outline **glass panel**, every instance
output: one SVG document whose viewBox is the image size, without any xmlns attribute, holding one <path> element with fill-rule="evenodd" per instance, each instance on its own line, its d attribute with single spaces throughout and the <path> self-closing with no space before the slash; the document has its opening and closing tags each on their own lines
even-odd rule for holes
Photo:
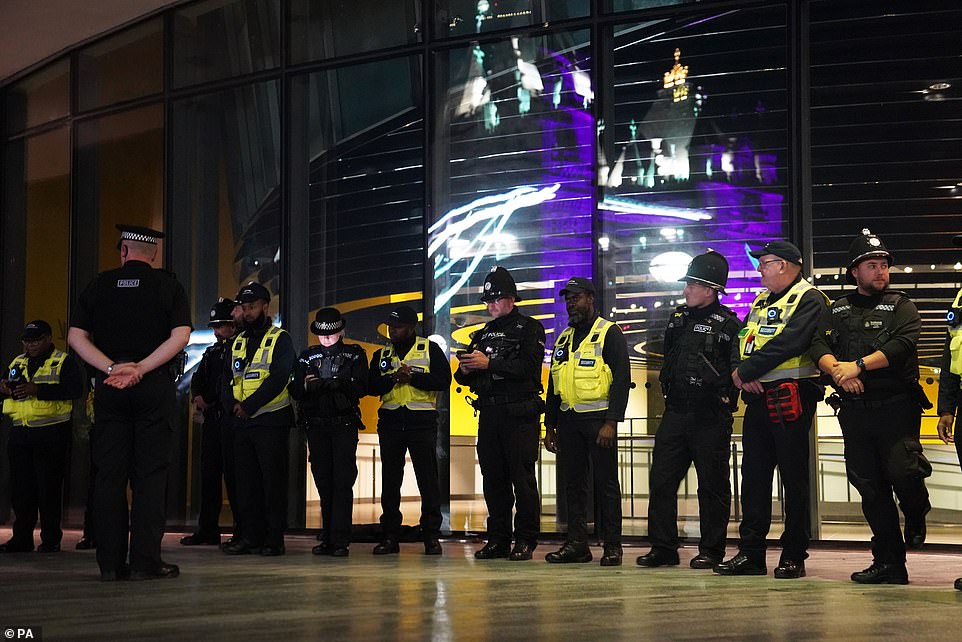
<svg viewBox="0 0 962 642">
<path fill-rule="evenodd" d="M 594 120 L 590 111 L 594 92 L 587 30 L 531 38 L 517 37 L 440 52 L 437 56 L 437 95 L 441 97 L 435 129 L 435 218 L 430 229 L 428 254 L 434 273 L 434 310 L 437 331 L 453 352 L 469 344 L 469 335 L 489 319 L 478 297 L 485 274 L 497 264 L 509 269 L 523 291 L 522 311 L 539 319 L 546 326 L 549 347 L 567 322 L 564 304 L 557 300 L 558 283 L 574 275 L 592 277 L 592 183 Z M 451 496 L 480 495 L 473 476 L 462 472 L 476 469 L 473 447 L 478 422 L 455 383 L 451 394 L 452 471 L 462 471 L 451 484 Z M 452 502 L 452 523 L 458 527 L 483 528 L 484 512 Z M 554 494 L 552 485 L 542 489 L 545 499 Z M 553 468 L 543 476 L 554 477 Z"/>
<path fill-rule="evenodd" d="M 69 111 L 69 61 L 65 58 L 33 74 L 4 91 L 5 131 L 8 135 L 67 116 Z"/>
<path fill-rule="evenodd" d="M 532 25 L 544 24 L 561 20 L 587 16 L 590 11 L 590 0 L 439 0 L 435 3 L 436 11 L 434 15 L 436 33 L 438 37 L 485 33 Z"/>
<path fill-rule="evenodd" d="M 278 82 L 271 81 L 175 102 L 172 107 L 171 228 L 175 243 L 173 262 L 184 283 L 191 301 L 195 325 L 188 348 L 188 371 L 181 383 L 185 409 L 188 383 L 206 347 L 215 340 L 207 326 L 208 312 L 219 296 L 234 297 L 242 284 L 252 280 L 264 283 L 273 294 L 269 313 L 278 320 L 281 301 L 280 260 L 281 225 L 280 214 L 280 132 Z M 184 411 L 178 429 L 183 438 L 186 457 L 179 465 L 183 466 L 178 508 L 184 522 L 195 520 L 200 498 L 200 427 L 196 422 L 201 417 Z M 222 517 L 228 525 L 233 523 L 225 505 Z"/>
<path fill-rule="evenodd" d="M 119 262 L 116 246 L 118 235 L 115 225 L 119 223 L 142 225 L 160 230 L 164 229 L 163 205 L 164 165 L 163 106 L 158 104 L 113 115 L 81 122 L 78 126 L 78 160 L 76 176 L 78 184 L 78 220 L 82 223 L 78 229 L 77 283 L 82 287 L 98 272 L 116 267 Z M 163 252 L 158 252 L 158 261 L 162 261 Z"/>
<path fill-rule="evenodd" d="M 163 88 L 164 59 L 163 54 L 163 20 L 155 19 L 111 37 L 78 53 L 77 63 L 78 83 L 78 105 L 80 110 L 87 110 L 160 92 Z"/>
<path fill-rule="evenodd" d="M 297 63 L 352 54 L 419 42 L 421 38 L 421 28 L 419 22 L 419 3 L 414 0 L 332 0 L 321 3 L 310 0 L 291 0 L 290 14 L 291 26 L 291 62 Z"/>
<path fill-rule="evenodd" d="M 962 150 L 958 144 L 962 131 L 957 109 L 962 91 L 962 65 L 958 64 L 958 25 L 962 23 L 962 6 L 931 0 L 884 6 L 850 0 L 812 2 L 811 57 L 813 232 L 815 283 L 834 299 L 853 290 L 844 285 L 849 245 L 864 226 L 879 235 L 896 259 L 890 271 L 891 288 L 905 291 L 919 309 L 923 325 L 917 346 L 922 384 L 931 402 L 936 402 L 946 333 L 946 314 L 962 282 L 962 254 L 950 241 L 959 231 L 959 199 L 962 195 Z M 959 543 L 956 526 L 962 519 L 956 490 L 961 482 L 958 453 L 938 440 L 936 407 L 922 415 L 922 444 L 935 472 L 926 480 L 933 508 L 929 516 L 928 542 Z M 823 531 L 833 522 L 858 523 L 858 537 L 870 537 L 859 507 L 859 496 L 840 470 L 842 450 L 840 428 L 832 410 L 823 405 L 819 411 L 819 453 L 822 466 L 835 464 L 836 476 L 826 481 L 820 506 Z"/>
<path fill-rule="evenodd" d="M 605 11 L 612 12 L 619 12 L 677 5 L 690 4 L 697 2 L 701 2 L 704 0 L 605 0 L 606 4 Z"/>
<path fill-rule="evenodd" d="M 663 336 L 672 310 L 684 302 L 682 278 L 692 257 L 713 248 L 726 256 L 731 264 L 726 297 L 721 300 L 743 318 L 760 284 L 748 248 L 774 238 L 784 238 L 787 231 L 787 99 L 785 11 L 781 6 L 615 26 L 614 30 L 613 69 L 604 122 L 600 124 L 599 184 L 603 187 L 603 201 L 599 204 L 602 233 L 598 239 L 608 296 L 605 314 L 624 328 L 633 360 L 632 379 L 636 385 L 628 397 L 632 439 L 654 434 L 665 408 L 657 377 L 663 364 Z M 634 474 L 635 486 L 622 488 L 636 514 L 645 515 L 643 503 L 647 496 L 645 474 Z M 645 461 L 645 454 L 637 451 L 634 461 Z"/>
<path fill-rule="evenodd" d="M 276 67 L 280 64 L 279 0 L 217 0 L 193 5 L 173 12 L 173 84 L 177 87 L 236 76 Z"/>
<path fill-rule="evenodd" d="M 403 301 L 422 309 L 424 234 L 424 117 L 421 102 L 421 59 L 417 55 L 310 74 L 295 79 L 292 93 L 295 110 L 307 112 L 307 141 L 303 141 L 294 127 L 292 183 L 308 202 L 308 304 L 306 324 L 320 307 L 337 306 L 346 316 L 348 341 L 363 345 L 370 355 L 387 343 L 384 321 L 393 307 Z M 372 467 L 377 467 L 377 397 L 361 399 L 365 430 L 359 449 L 357 497 L 379 496 L 381 488 L 370 488 Z M 318 526 L 317 495 L 312 481 L 308 482 L 307 526 Z M 363 511 L 356 516 L 362 524 L 373 517 Z M 442 476 L 447 474 L 447 462 L 443 457 L 440 466 Z M 368 100 L 376 87 L 378 101 Z M 442 444 L 446 443 L 446 432 L 442 424 Z"/>
<path fill-rule="evenodd" d="M 4 148 L 4 169 L 2 249 L 5 258 L 2 283 L 4 298 L 0 319 L 3 330 L 1 367 L 5 368 L 13 356 L 23 352 L 20 333 L 25 323 L 35 319 L 44 319 L 52 326 L 54 346 L 65 351 L 69 292 L 70 175 L 69 128 L 61 127 L 46 133 L 12 142 Z M 86 498 L 87 446 L 85 426 L 79 421 L 75 424 L 74 459 L 68 482 L 67 522 L 80 523 Z M 8 514 L 9 495 L 4 491 L 0 495 L 0 516 Z M 9 459 L 4 456 L 0 462 L 0 479 L 8 479 Z"/>
</svg>

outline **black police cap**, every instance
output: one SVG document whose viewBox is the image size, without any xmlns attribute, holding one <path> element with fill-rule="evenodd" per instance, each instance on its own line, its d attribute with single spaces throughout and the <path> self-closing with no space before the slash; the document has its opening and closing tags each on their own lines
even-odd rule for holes
<svg viewBox="0 0 962 642">
<path fill-rule="evenodd" d="M 561 291 L 560 289 L 559 296 L 565 297 L 568 293 L 575 294 L 588 292 L 593 295 L 596 291 L 593 284 L 589 279 L 582 277 L 572 277 L 567 282 Z"/>
<path fill-rule="evenodd" d="M 329 336 L 342 331 L 346 324 L 339 310 L 333 307 L 326 307 L 318 310 L 315 314 L 315 318 L 310 327 L 311 332 L 319 336 Z"/>
<path fill-rule="evenodd" d="M 235 299 L 237 303 L 247 303 L 259 300 L 270 302 L 271 298 L 270 292 L 267 288 L 260 284 L 252 281 L 240 289 Z"/>
<path fill-rule="evenodd" d="M 953 237 L 953 244 L 956 246 L 962 246 L 962 234 L 960 234 Z"/>
<path fill-rule="evenodd" d="M 232 314 L 232 309 L 236 306 L 236 302 L 230 299 L 223 297 L 219 297 L 217 302 L 211 307 L 208 324 L 209 327 L 225 323 L 232 323 L 234 320 Z"/>
<path fill-rule="evenodd" d="M 45 320 L 34 320 L 26 324 L 23 329 L 21 336 L 23 340 L 40 338 L 44 336 L 52 335 L 52 328 Z"/>
<path fill-rule="evenodd" d="M 800 250 L 793 244 L 787 241 L 781 240 L 775 240 L 767 242 L 762 249 L 750 252 L 750 255 L 755 258 L 759 258 L 765 255 L 773 255 L 795 264 L 802 265 L 802 259 Z"/>
<path fill-rule="evenodd" d="M 698 283 L 714 289 L 724 294 L 729 272 L 729 265 L 727 259 L 719 253 L 711 250 L 703 254 L 694 257 L 688 267 L 687 273 L 680 281 Z"/>
<path fill-rule="evenodd" d="M 122 242 L 126 240 L 156 245 L 160 239 L 164 239 L 164 233 L 154 229 L 142 226 L 123 224 L 117 224 L 116 228 L 121 232 L 120 239 L 117 244 L 118 250 Z"/>
<path fill-rule="evenodd" d="M 504 297 L 513 296 L 517 302 L 523 301 L 518 292 L 517 287 L 513 278 L 505 268 L 497 266 L 489 273 L 485 277 L 480 300 L 485 303 L 491 302 Z"/>
<path fill-rule="evenodd" d="M 385 322 L 388 326 L 397 325 L 416 325 L 418 322 L 418 313 L 412 308 L 405 305 L 401 305 L 392 310 Z"/>
</svg>

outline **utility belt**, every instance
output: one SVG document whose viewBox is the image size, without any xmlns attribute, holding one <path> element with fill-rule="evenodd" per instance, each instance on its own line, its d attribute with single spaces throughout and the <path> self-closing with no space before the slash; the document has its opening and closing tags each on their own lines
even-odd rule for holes
<svg viewBox="0 0 962 642">
<path fill-rule="evenodd" d="M 874 399 L 867 399 L 855 397 L 844 397 L 838 394 L 840 407 L 848 409 L 878 409 L 890 404 L 899 403 L 911 400 L 913 398 L 907 393 L 901 393 L 889 397 Z"/>
<path fill-rule="evenodd" d="M 305 428 L 327 428 L 352 427 L 359 428 L 363 427 L 359 411 L 350 413 L 327 417 L 305 417 L 302 422 Z"/>
<path fill-rule="evenodd" d="M 546 408 L 544 400 L 538 395 L 532 393 L 526 396 L 490 395 L 484 395 L 474 399 L 468 397 L 468 402 L 477 412 L 483 409 L 500 408 L 509 417 L 537 417 L 544 413 Z"/>
</svg>

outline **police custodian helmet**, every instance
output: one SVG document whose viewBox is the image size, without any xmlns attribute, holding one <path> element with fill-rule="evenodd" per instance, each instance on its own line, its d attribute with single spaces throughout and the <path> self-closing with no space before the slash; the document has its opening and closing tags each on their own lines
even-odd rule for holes
<svg viewBox="0 0 962 642">
<path fill-rule="evenodd" d="M 724 295 L 729 271 L 729 264 L 725 257 L 717 252 L 710 250 L 705 253 L 694 257 L 688 267 L 687 274 L 679 281 L 686 282 L 694 282 L 714 289 Z"/>
<path fill-rule="evenodd" d="M 849 247 L 848 254 L 849 261 L 845 276 L 846 283 L 854 286 L 857 282 L 850 271 L 859 263 L 867 259 L 883 257 L 887 259 L 890 266 L 893 264 L 893 257 L 879 237 L 871 233 L 868 228 L 863 228 L 861 232 L 852 242 Z"/>
<path fill-rule="evenodd" d="M 522 300 L 518 293 L 514 279 L 505 268 L 498 266 L 489 273 L 485 277 L 480 300 L 485 303 L 491 302 L 504 297 L 513 296 L 518 303 Z"/>
</svg>

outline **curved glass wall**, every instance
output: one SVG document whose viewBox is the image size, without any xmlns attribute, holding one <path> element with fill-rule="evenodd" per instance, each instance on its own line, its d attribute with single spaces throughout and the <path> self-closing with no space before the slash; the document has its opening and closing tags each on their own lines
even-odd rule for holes
<svg viewBox="0 0 962 642">
<path fill-rule="evenodd" d="M 679 279 L 691 257 L 710 248 L 726 253 L 732 266 L 727 303 L 742 314 L 759 283 L 746 249 L 776 236 L 813 246 L 813 280 L 835 297 L 848 242 L 861 226 L 871 226 L 896 252 L 895 286 L 908 290 L 923 314 L 923 384 L 934 395 L 947 303 L 962 281 L 962 255 L 948 244 L 960 215 L 958 121 L 953 112 L 962 84 L 954 30 L 962 11 L 950 0 L 879 6 L 854 0 L 780 3 L 642 0 L 308 2 L 304 0 L 208 0 L 184 4 L 79 48 L 3 88 L 2 238 L 6 251 L 0 345 L 11 354 L 25 318 L 37 314 L 66 319 L 69 302 L 96 271 L 116 264 L 114 224 L 122 220 L 167 229 L 162 259 L 186 284 L 194 311 L 193 362 L 210 339 L 204 323 L 211 303 L 248 280 L 265 281 L 275 296 L 271 307 L 302 349 L 310 339 L 306 326 L 317 308 L 337 304 L 348 318 L 348 335 L 371 352 L 386 341 L 382 319 L 389 307 L 405 301 L 422 313 L 425 330 L 452 352 L 487 318 L 477 299 L 484 274 L 496 264 L 511 269 L 526 295 L 524 309 L 546 324 L 549 348 L 567 320 L 557 297 L 558 283 L 574 275 L 594 278 L 605 315 L 622 325 L 631 345 L 634 388 L 619 443 L 627 534 L 645 534 L 646 494 L 651 441 L 664 408 L 656 383 L 667 313 L 682 300 Z M 456 384 L 443 404 L 440 452 L 454 531 L 483 530 L 485 513 L 474 449 L 476 421 Z M 826 410 L 819 419 L 817 464 L 823 537 L 868 537 L 847 482 L 834 420 Z M 182 394 L 171 489 L 171 525 L 187 526 L 196 514 L 200 434 Z M 925 419 L 926 447 L 935 465 L 932 523 L 961 523 L 956 453 L 933 442 L 933 419 Z M 365 400 L 356 522 L 376 522 L 379 473 L 374 398 Z M 303 444 L 292 445 L 292 526 L 318 526 Z M 539 466 L 547 531 L 560 527 L 553 457 L 545 454 Z M 681 518 L 694 521 L 695 475 L 683 484 Z M 410 473 L 403 488 L 409 524 L 416 519 L 416 488 Z M 85 481 L 72 480 L 70 520 L 78 521 Z M 952 541 L 951 530 L 930 530 L 931 541 Z M 27 292 L 50 292 L 37 308 Z"/>
</svg>

